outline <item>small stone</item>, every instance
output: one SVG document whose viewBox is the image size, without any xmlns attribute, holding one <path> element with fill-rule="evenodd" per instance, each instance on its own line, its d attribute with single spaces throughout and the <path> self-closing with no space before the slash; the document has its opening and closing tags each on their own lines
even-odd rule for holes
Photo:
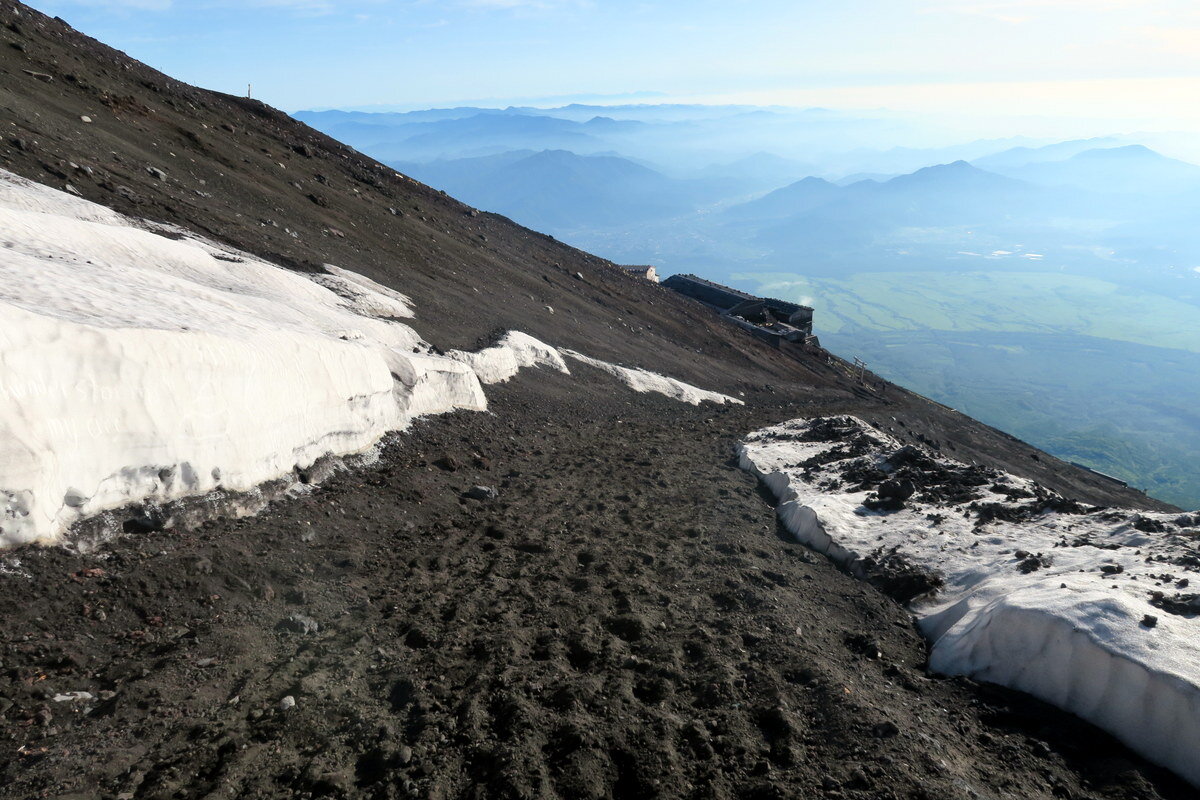
<svg viewBox="0 0 1200 800">
<path fill-rule="evenodd" d="M 289 695 L 282 698 L 279 704 L 279 710 L 282 712 L 286 712 L 292 710 L 296 705 L 296 701 L 294 697 Z"/>
<path fill-rule="evenodd" d="M 462 462 L 452 454 L 448 454 L 432 462 L 440 469 L 452 472 L 456 471 L 463 466 Z"/>
<path fill-rule="evenodd" d="M 72 691 L 54 695 L 52 699 L 55 703 L 89 701 L 95 699 L 93 695 L 89 692 L 83 691 Z"/>
<path fill-rule="evenodd" d="M 161 181 L 166 181 L 167 177 L 166 173 L 157 167 L 149 166 L 145 170 L 152 176 Z"/>
<path fill-rule="evenodd" d="M 191 560 L 188 570 L 191 575 L 210 575 L 213 571 L 213 563 L 209 558 L 202 556 L 197 556 Z"/>
<path fill-rule="evenodd" d="M 276 628 L 282 630 L 303 635 L 315 635 L 319 630 L 319 623 L 310 617 L 300 614 L 292 614 L 277 624 Z"/>
<path fill-rule="evenodd" d="M 469 498 L 482 501 L 495 499 L 499 496 L 499 492 L 492 486 L 473 486 L 465 495 Z"/>
<path fill-rule="evenodd" d="M 899 728 L 893 722 L 888 721 L 874 725 L 872 729 L 872 735 L 876 738 L 890 738 L 899 734 Z"/>
<path fill-rule="evenodd" d="M 88 124 L 92 123 L 92 120 L 90 116 L 84 115 L 80 117 L 80 118 L 83 123 L 88 123 Z"/>
<path fill-rule="evenodd" d="M 412 760 L 413 756 L 412 748 L 407 745 L 401 745 L 397 752 L 398 760 L 400 764 L 405 765 L 409 764 Z"/>
<path fill-rule="evenodd" d="M 1148 628 L 1152 628 L 1156 626 L 1159 619 L 1155 615 L 1146 614 L 1143 618 L 1141 624 Z"/>
</svg>

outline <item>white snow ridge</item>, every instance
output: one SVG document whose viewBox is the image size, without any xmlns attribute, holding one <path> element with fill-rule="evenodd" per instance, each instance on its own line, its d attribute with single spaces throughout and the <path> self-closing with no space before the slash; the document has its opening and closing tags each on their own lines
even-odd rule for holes
<svg viewBox="0 0 1200 800">
<path fill-rule="evenodd" d="M 757 474 L 779 499 L 778 515 L 796 538 L 861 574 L 878 575 L 897 570 L 940 577 L 910 604 L 932 646 L 930 667 L 945 674 L 962 674 L 1023 690 L 1107 729 L 1138 752 L 1200 786 L 1200 593 L 1200 516 L 1104 510 L 1072 504 L 1033 483 L 999 471 L 963 465 L 908 446 L 854 417 L 793 421 L 753 433 L 740 447 L 741 466 Z"/>
<path fill-rule="evenodd" d="M 652 392 L 662 394 L 673 399 L 695 405 L 705 402 L 712 402 L 716 404 L 729 404 L 744 405 L 743 401 L 721 393 L 702 389 L 675 379 L 639 368 L 629 368 L 592 358 L 569 349 L 562 349 L 562 354 L 587 365 L 609 373 L 637 392 Z"/>
<path fill-rule="evenodd" d="M 386 432 L 404 429 L 419 415 L 488 407 L 482 384 L 508 380 L 522 367 L 544 365 L 567 372 L 559 351 L 517 331 L 480 353 L 437 354 L 403 319 L 414 315 L 407 297 L 355 273 L 328 265 L 324 274 L 303 276 L 168 227 L 142 222 L 0 170 L 0 546 L 57 539 L 80 518 L 138 501 L 167 501 L 217 490 L 246 491 L 328 456 L 368 451 Z M 663 384 L 668 393 L 692 403 L 702 390 Z"/>
<path fill-rule="evenodd" d="M 55 538 L 78 518 L 140 499 L 166 500 L 216 489 L 247 490 L 329 453 L 344 454 L 368 449 L 387 431 L 405 428 L 414 416 L 459 408 L 482 409 L 487 405 L 478 380 L 467 364 L 435 356 L 412 328 L 367 314 L 408 314 L 402 297 L 357 275 L 337 270 L 313 280 L 195 238 L 170 238 L 101 207 L 0 172 L 0 545 Z"/>
<path fill-rule="evenodd" d="M 468 363 L 484 384 L 505 383 L 516 375 L 520 369 L 545 365 L 562 373 L 569 374 L 569 370 L 558 350 L 533 337 L 518 331 L 510 331 L 494 345 L 478 352 L 450 351 L 448 357 Z"/>
</svg>

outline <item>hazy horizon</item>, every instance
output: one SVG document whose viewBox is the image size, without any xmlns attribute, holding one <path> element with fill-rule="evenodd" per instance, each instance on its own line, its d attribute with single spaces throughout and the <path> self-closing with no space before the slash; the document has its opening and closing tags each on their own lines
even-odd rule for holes
<svg viewBox="0 0 1200 800">
<path fill-rule="evenodd" d="M 559 0 L 348 0 L 254 0 L 246 4 L 214 0 L 41 0 L 33 5 L 182 80 L 239 95 L 252 83 L 254 96 L 285 110 L 393 106 L 411 109 L 475 104 L 494 106 L 629 101 L 830 108 L 850 111 L 879 110 L 927 117 L 931 126 L 955 127 L 959 136 L 1016 135 L 1063 137 L 1140 132 L 1200 133 L 1200 10 L 1181 0 L 985 0 L 906 2 L 856 0 L 834 7 L 816 3 L 755 0 L 746 3 Z"/>
</svg>

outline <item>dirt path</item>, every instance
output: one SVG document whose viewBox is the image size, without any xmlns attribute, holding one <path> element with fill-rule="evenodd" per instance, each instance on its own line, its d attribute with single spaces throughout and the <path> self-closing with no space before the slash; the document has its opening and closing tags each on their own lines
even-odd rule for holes
<svg viewBox="0 0 1200 800">
<path fill-rule="evenodd" d="M 4 683 L 0 691 L 0 798 L 221 798 L 289 797 L 562 798 L 1183 798 L 1195 795 L 1084 724 L 1008 692 L 923 674 L 924 645 L 901 607 L 779 535 L 770 505 L 730 457 L 738 435 L 782 412 L 694 408 L 629 392 L 598 376 L 536 374 L 492 390 L 495 412 L 427 420 L 395 441 L 375 468 L 341 477 L 254 520 L 211 523 L 192 533 L 162 532 L 124 538 L 87 557 L 56 550 L 26 550 L 4 560 L 16 572 L 0 575 Z M 475 485 L 496 487 L 499 498 L 480 501 L 461 496 Z M 54 702 L 55 693 L 89 691 L 94 700 Z"/>
</svg>

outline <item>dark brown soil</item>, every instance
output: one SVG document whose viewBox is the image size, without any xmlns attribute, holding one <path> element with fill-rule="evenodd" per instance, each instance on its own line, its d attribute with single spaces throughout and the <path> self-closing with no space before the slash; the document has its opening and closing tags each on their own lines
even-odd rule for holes
<svg viewBox="0 0 1200 800">
<path fill-rule="evenodd" d="M 1185 798 L 1194 794 L 1083 723 L 1008 692 L 924 673 L 925 646 L 902 607 L 780 535 L 770 504 L 731 458 L 739 434 L 779 412 L 689 407 L 631 392 L 583 369 L 573 378 L 538 372 L 493 390 L 495 415 L 463 414 L 430 420 L 392 441 L 381 464 L 346 474 L 253 520 L 212 522 L 195 531 L 128 535 L 85 557 L 57 549 L 25 549 L 5 559 L 15 572 L 0 577 L 5 709 L 0 734 L 0 797 L 738 798 Z M 497 488 L 498 499 L 478 502 L 463 495 L 477 484 Z M 94 701 L 53 702 L 55 693 L 89 691 Z"/>
<path fill-rule="evenodd" d="M 663 288 L 629 277 L 612 265 L 417 184 L 258 103 L 185 86 L 10 0 L 0 0 L 0 167 L 139 216 L 173 223 L 299 270 L 335 262 L 413 296 L 419 331 L 439 347 L 475 347 L 508 329 L 745 397 L 746 408 L 694 408 L 632 392 L 582 366 L 570 378 L 538 371 L 490 391 L 494 414 L 460 414 L 424 421 L 394 441 L 378 466 L 340 476 L 253 519 L 125 536 L 86 556 L 56 549 L 22 549 L 0 561 L 0 798 L 496 797 L 1185 798 L 1195 795 L 1081 722 L 1011 693 L 923 674 L 924 645 L 899 605 L 782 538 L 763 492 L 733 464 L 733 446 L 749 430 L 793 417 L 853 413 L 965 461 L 1017 472 L 1081 502 L 1164 508 L 896 386 L 856 380 L 824 351 L 777 352 Z M 495 501 L 464 497 L 477 484 L 498 489 Z M 55 702 L 56 693 L 89 692 L 93 700 Z"/>
</svg>

